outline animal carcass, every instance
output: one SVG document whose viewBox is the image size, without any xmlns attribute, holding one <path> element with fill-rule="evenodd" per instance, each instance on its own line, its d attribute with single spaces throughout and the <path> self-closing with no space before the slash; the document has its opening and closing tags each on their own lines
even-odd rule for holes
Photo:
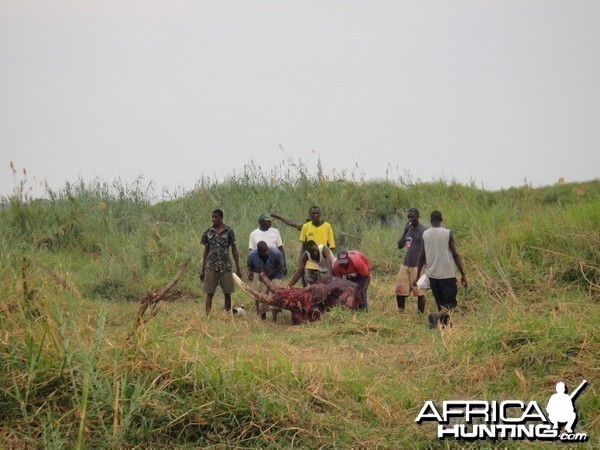
<svg viewBox="0 0 600 450">
<path fill-rule="evenodd" d="M 264 274 L 260 274 L 262 280 L 272 293 L 264 294 L 256 291 L 247 285 L 234 273 L 234 280 L 242 290 L 260 302 L 279 307 L 290 311 L 292 315 L 292 323 L 297 324 L 319 320 L 322 313 L 337 305 L 350 310 L 359 310 L 362 304 L 362 290 L 357 284 L 340 278 L 329 278 L 303 288 L 290 287 L 285 289 L 274 286 Z"/>
</svg>

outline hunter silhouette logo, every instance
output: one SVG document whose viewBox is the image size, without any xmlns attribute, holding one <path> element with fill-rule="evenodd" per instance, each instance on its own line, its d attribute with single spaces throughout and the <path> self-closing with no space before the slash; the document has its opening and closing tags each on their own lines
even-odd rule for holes
<svg viewBox="0 0 600 450">
<path fill-rule="evenodd" d="M 573 404 L 575 399 L 588 382 L 584 380 L 571 395 L 567 395 L 565 383 L 561 382 L 556 384 L 556 393 L 551 396 L 546 407 L 549 421 L 553 423 L 553 429 L 559 429 L 559 423 L 566 423 L 565 430 L 568 433 L 573 434 L 573 428 L 577 421 L 577 415 Z"/>
<path fill-rule="evenodd" d="M 569 395 L 564 382 L 556 383 L 556 393 L 551 396 L 546 407 L 546 412 L 534 401 L 524 402 L 519 400 L 497 401 L 469 400 L 456 400 L 444 401 L 440 409 L 430 400 L 426 401 L 416 419 L 417 424 L 427 421 L 438 422 L 437 437 L 441 440 L 448 438 L 473 441 L 490 439 L 495 440 L 544 440 L 548 441 L 559 440 L 565 442 L 584 442 L 588 440 L 588 433 L 575 433 L 574 429 L 578 418 L 574 404 L 575 400 L 587 384 L 586 379 Z M 564 431 L 560 432 L 561 424 L 564 424 Z"/>
</svg>

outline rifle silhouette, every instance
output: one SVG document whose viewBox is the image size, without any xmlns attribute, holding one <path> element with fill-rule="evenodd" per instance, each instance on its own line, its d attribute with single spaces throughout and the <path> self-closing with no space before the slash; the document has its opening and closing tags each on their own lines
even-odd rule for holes
<svg viewBox="0 0 600 450">
<path fill-rule="evenodd" d="M 575 400 L 574 399 L 580 392 L 585 386 L 587 384 L 587 380 L 583 380 L 583 381 L 569 396 L 571 400 Z"/>
</svg>

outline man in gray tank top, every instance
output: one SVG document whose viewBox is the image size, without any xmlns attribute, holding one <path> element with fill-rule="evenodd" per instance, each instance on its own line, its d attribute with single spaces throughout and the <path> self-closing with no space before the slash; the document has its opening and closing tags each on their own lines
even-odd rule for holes
<svg viewBox="0 0 600 450">
<path fill-rule="evenodd" d="M 423 267 L 426 263 L 426 273 L 429 278 L 432 292 L 438 307 L 438 312 L 429 314 L 429 322 L 430 328 L 436 328 L 438 322 L 448 325 L 448 311 L 456 307 L 457 281 L 454 270 L 454 264 L 459 269 L 461 276 L 461 284 L 466 288 L 468 284 L 460 255 L 457 252 L 452 232 L 448 229 L 441 226 L 443 218 L 440 211 L 434 210 L 430 216 L 431 227 L 423 233 L 423 245 L 418 264 L 417 275 L 418 280 Z"/>
</svg>

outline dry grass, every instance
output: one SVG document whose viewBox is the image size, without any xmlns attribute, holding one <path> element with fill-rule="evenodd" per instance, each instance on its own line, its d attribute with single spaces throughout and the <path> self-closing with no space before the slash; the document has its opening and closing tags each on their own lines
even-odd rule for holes
<svg viewBox="0 0 600 450">
<path fill-rule="evenodd" d="M 546 401 L 558 380 L 574 386 L 586 377 L 591 384 L 577 400 L 581 428 L 592 436 L 589 447 L 598 446 L 599 404 L 597 392 L 599 343 L 598 334 L 598 253 L 594 250 L 600 222 L 596 183 L 577 196 L 567 184 L 542 193 L 527 189 L 494 194 L 442 183 L 399 189 L 388 182 L 374 186 L 304 180 L 294 185 L 252 186 L 255 203 L 247 204 L 248 185 L 234 180 L 227 185 L 201 186 L 195 195 L 149 207 L 142 196 L 112 195 L 81 186 L 71 187 L 64 199 L 53 197 L 51 204 L 14 202 L 1 218 L 0 315 L 0 447 L 179 448 L 213 447 L 218 448 L 442 448 L 477 447 L 475 443 L 436 440 L 434 426 L 413 422 L 425 400 L 468 399 Z M 368 314 L 332 310 L 316 323 L 293 327 L 288 312 L 275 323 L 261 321 L 251 311 L 241 319 L 219 310 L 224 299 L 216 295 L 211 317 L 206 317 L 197 275 L 199 234 L 214 204 L 227 204 L 238 235 L 256 226 L 254 209 L 286 211 L 298 220 L 307 212 L 297 200 L 311 195 L 334 220 L 341 246 L 362 248 L 371 258 L 375 272 L 370 290 Z M 423 211 L 437 204 L 452 222 L 472 286 L 459 294 L 460 309 L 453 314 L 453 328 L 431 331 L 411 298 L 404 313 L 398 313 L 392 287 L 399 262 L 395 209 L 418 204 Z M 191 255 L 190 268 L 177 284 L 178 294 L 160 301 L 152 320 L 135 321 L 144 292 L 159 292 Z M 505 441 L 488 446 L 543 448 L 547 443 Z M 292 255 L 298 232 L 283 228 L 284 237 Z M 23 295 L 21 258 L 27 256 L 27 295 Z M 253 301 L 236 291 L 233 304 L 253 305 Z M 348 211 L 349 205 L 366 205 L 364 210 Z M 429 294 L 427 311 L 436 309 Z"/>
</svg>

